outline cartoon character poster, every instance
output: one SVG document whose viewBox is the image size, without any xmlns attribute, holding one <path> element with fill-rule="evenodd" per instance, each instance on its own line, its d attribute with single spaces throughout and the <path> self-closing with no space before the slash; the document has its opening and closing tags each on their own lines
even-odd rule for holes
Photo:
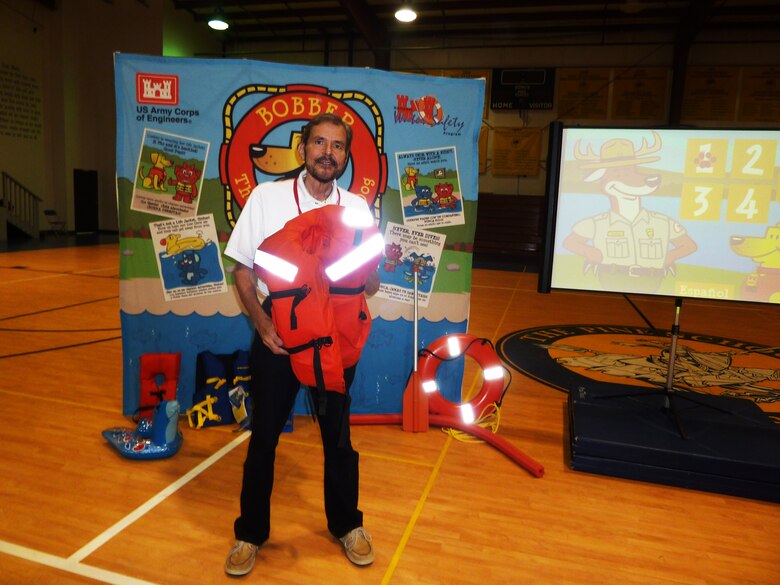
<svg viewBox="0 0 780 585">
<path fill-rule="evenodd" d="M 348 67 L 312 67 L 245 60 L 168 58 L 116 54 L 115 59 L 117 107 L 117 187 L 120 239 L 120 298 L 124 360 L 123 409 L 129 415 L 138 404 L 138 356 L 152 352 L 180 352 L 182 357 L 179 400 L 184 408 L 190 407 L 198 353 L 230 354 L 250 347 L 254 331 L 234 288 L 234 261 L 222 252 L 254 187 L 264 182 L 285 181 L 299 175 L 304 165 L 296 153 L 305 124 L 319 113 L 334 113 L 351 126 L 353 137 L 348 164 L 337 186 L 365 198 L 380 230 L 405 249 L 396 274 L 383 273 L 385 293 L 368 298 L 373 323 L 351 389 L 353 413 L 399 413 L 407 375 L 412 366 L 411 285 L 404 272 L 419 274 L 424 305 L 419 314 L 419 341 L 423 347 L 443 335 L 467 331 L 471 283 L 471 253 L 475 231 L 478 185 L 478 140 L 485 89 L 484 80 L 443 78 Z M 398 162 L 421 169 L 420 183 L 429 184 L 442 209 L 405 215 L 400 206 L 402 186 L 394 165 Z M 179 178 L 176 168 L 192 167 L 192 178 Z M 387 347 L 408 347 L 409 352 L 387 352 Z M 450 399 L 458 399 L 460 388 L 453 387 Z M 399 227 L 409 231 L 402 243 Z M 299 402 L 296 412 L 306 411 Z"/>
<path fill-rule="evenodd" d="M 559 184 L 552 277 L 553 287 L 714 299 L 780 303 L 780 248 L 776 245 L 780 231 L 780 200 L 777 196 L 780 161 L 780 132 L 774 131 L 668 129 L 664 130 L 571 128 L 564 131 L 562 172 Z"/>
<path fill-rule="evenodd" d="M 223 293 L 227 291 L 219 246 L 213 216 L 209 215 L 183 218 L 150 223 L 151 235 L 166 301 L 178 300 L 213 294 Z"/>
<path fill-rule="evenodd" d="M 390 222 L 387 226 L 385 234 L 385 251 L 380 266 L 380 288 L 377 295 L 381 298 L 410 304 L 414 302 L 414 279 L 417 278 L 418 306 L 428 307 L 442 255 L 446 236 L 438 233 L 416 229 Z"/>
<path fill-rule="evenodd" d="M 396 153 L 396 162 L 399 175 L 400 193 L 405 224 L 422 229 L 428 229 L 465 223 L 464 216 L 463 195 L 460 183 L 458 169 L 457 152 L 455 147 L 437 149 L 402 152 Z"/>
<path fill-rule="evenodd" d="M 207 161 L 209 146 L 207 142 L 167 133 L 145 129 L 139 155 L 131 208 L 135 210 L 167 217 L 185 217 L 194 216 L 197 212 L 205 165 Z"/>
</svg>

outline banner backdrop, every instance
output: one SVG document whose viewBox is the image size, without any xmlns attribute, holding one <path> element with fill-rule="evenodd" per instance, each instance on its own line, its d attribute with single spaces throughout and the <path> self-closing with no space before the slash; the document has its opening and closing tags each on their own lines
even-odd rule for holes
<svg viewBox="0 0 780 585">
<path fill-rule="evenodd" d="M 368 303 L 375 320 L 351 391 L 354 413 L 400 413 L 402 393 L 414 362 L 413 281 L 419 275 L 419 348 L 443 335 L 467 330 L 471 281 L 471 254 L 476 222 L 478 183 L 478 139 L 485 92 L 484 80 L 442 78 L 365 69 L 298 66 L 243 60 L 182 59 L 119 54 L 115 56 L 117 115 L 117 193 L 120 231 L 120 289 L 123 348 L 123 411 L 131 415 L 139 405 L 139 359 L 145 353 L 182 353 L 178 398 L 184 408 L 191 407 L 198 353 L 230 354 L 250 347 L 252 331 L 233 286 L 233 261 L 221 253 L 252 188 L 259 183 L 295 177 L 303 167 L 295 152 L 304 123 L 321 112 L 334 112 L 351 125 L 354 135 L 349 164 L 338 185 L 365 197 L 385 238 L 385 254 L 379 267 L 381 289 Z M 462 367 L 440 368 L 438 374 L 444 397 L 460 403 Z M 296 411 L 305 409 L 300 394 Z"/>
</svg>

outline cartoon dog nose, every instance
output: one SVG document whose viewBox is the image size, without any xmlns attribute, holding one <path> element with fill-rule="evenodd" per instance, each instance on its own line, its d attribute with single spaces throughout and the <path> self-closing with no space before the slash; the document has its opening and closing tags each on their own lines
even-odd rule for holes
<svg viewBox="0 0 780 585">
<path fill-rule="evenodd" d="M 251 158 L 260 158 L 264 156 L 268 152 L 268 148 L 260 144 L 252 144 L 249 148 L 249 153 Z"/>
</svg>

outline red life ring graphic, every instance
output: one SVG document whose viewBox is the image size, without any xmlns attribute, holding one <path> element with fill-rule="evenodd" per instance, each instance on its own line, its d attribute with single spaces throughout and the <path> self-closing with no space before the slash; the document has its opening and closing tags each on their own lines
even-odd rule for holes
<svg viewBox="0 0 780 585">
<path fill-rule="evenodd" d="M 443 117 L 443 109 L 439 101 L 433 96 L 425 96 L 414 101 L 414 106 L 420 119 L 424 122 L 431 126 L 434 126 L 442 121 Z"/>
<path fill-rule="evenodd" d="M 438 338 L 426 349 L 421 351 L 418 363 L 418 369 L 423 391 L 427 394 L 430 414 L 460 419 L 469 424 L 477 419 L 487 405 L 499 402 L 504 389 L 504 368 L 497 353 L 489 340 L 475 337 L 469 334 L 457 333 Z M 436 381 L 436 373 L 441 362 L 455 359 L 461 355 L 469 356 L 477 362 L 482 370 L 483 382 L 480 392 L 468 402 L 455 403 L 448 400 L 439 393 Z"/>
<path fill-rule="evenodd" d="M 311 85 L 291 85 L 284 87 L 272 87 L 250 86 L 236 92 L 226 105 L 224 116 L 225 126 L 225 139 L 220 149 L 220 179 L 226 189 L 226 209 L 229 223 L 234 224 L 251 191 L 258 183 L 257 171 L 250 156 L 250 147 L 261 142 L 276 131 L 283 135 L 285 125 L 299 127 L 318 113 L 331 112 L 342 118 L 352 127 L 353 133 L 350 161 L 350 175 L 343 178 L 350 181 L 348 190 L 364 197 L 370 207 L 374 208 L 377 198 L 386 189 L 387 175 L 387 163 L 385 154 L 381 152 L 382 128 L 381 114 L 372 101 L 370 109 L 377 125 L 376 138 L 368 125 L 344 100 L 361 98 L 364 103 L 371 99 L 367 96 L 359 95 L 355 92 L 344 93 L 330 92 L 325 88 Z M 238 100 L 252 94 L 271 94 L 255 104 L 238 120 L 233 120 Z"/>
</svg>

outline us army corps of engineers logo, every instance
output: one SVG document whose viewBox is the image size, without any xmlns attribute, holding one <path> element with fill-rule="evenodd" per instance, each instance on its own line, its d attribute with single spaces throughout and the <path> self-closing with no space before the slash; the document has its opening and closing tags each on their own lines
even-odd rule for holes
<svg viewBox="0 0 780 585">
<path fill-rule="evenodd" d="M 496 344 L 500 357 L 518 371 L 540 382 L 566 392 L 578 387 L 597 384 L 607 394 L 610 385 L 620 386 L 631 385 L 653 389 L 666 386 L 669 367 L 670 337 L 651 328 L 601 325 L 563 325 L 526 329 L 506 335 Z M 699 334 L 681 332 L 678 337 L 672 382 L 674 390 L 750 399 L 780 424 L 780 347 L 770 347 L 754 343 Z"/>
</svg>

